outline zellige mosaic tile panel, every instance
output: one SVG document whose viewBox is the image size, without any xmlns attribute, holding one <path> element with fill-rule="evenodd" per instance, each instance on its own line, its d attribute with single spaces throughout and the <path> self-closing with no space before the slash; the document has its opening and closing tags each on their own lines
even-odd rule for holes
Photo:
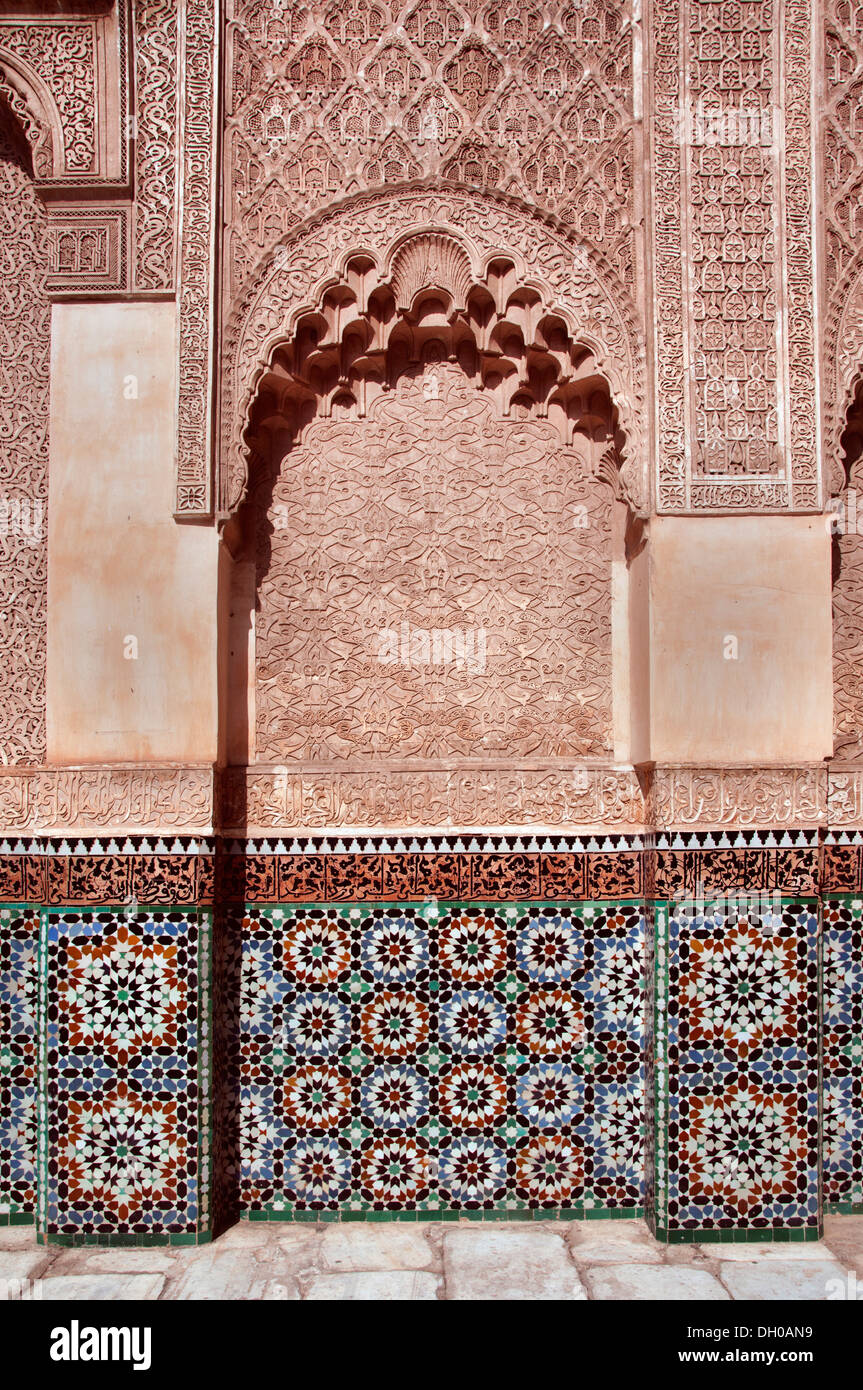
<svg viewBox="0 0 863 1390">
<path fill-rule="evenodd" d="M 642 969 L 643 923 L 640 908 L 632 903 L 432 903 L 248 908 L 242 923 L 243 955 L 240 1062 L 241 1203 L 249 1213 L 287 1218 L 325 1210 L 361 1213 L 522 1212 L 577 1213 L 604 1208 L 630 1214 L 641 1207 L 643 1156 Z"/>
<path fill-rule="evenodd" d="M 198 911 L 44 910 L 42 924 L 41 965 L 43 993 L 41 1079 L 46 1109 L 40 1132 L 40 1230 L 50 1239 L 193 1239 L 208 1226 L 209 1150 L 209 915 Z"/>
<path fill-rule="evenodd" d="M 20 906 L 0 907 L 0 1224 L 35 1219 L 36 1199 L 38 1014 L 38 966 L 39 912 Z"/>
<path fill-rule="evenodd" d="M 817 1233 L 819 1225 L 819 937 L 816 904 L 782 899 L 776 909 L 757 913 L 681 904 L 656 913 L 657 1006 L 654 1011 L 657 1057 L 654 1099 L 657 1126 L 655 1220 L 657 1232 L 671 1237 L 716 1238 L 733 1231 Z"/>
<path fill-rule="evenodd" d="M 824 1201 L 830 1210 L 863 1213 L 863 899 L 851 893 L 823 902 L 823 1046 L 824 1088 L 823 1115 Z"/>
</svg>

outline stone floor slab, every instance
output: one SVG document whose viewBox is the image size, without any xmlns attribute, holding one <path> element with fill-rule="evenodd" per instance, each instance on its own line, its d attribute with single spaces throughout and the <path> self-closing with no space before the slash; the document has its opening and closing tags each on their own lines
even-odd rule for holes
<svg viewBox="0 0 863 1390">
<path fill-rule="evenodd" d="M 156 1274 L 122 1274 L 114 1272 L 96 1275 L 90 1274 L 47 1277 L 40 1281 L 40 1296 L 43 1301 L 71 1300 L 99 1302 L 103 1301 L 158 1300 L 165 1283 L 164 1275 Z"/>
<path fill-rule="evenodd" d="M 643 1263 L 661 1263 L 663 1259 L 663 1248 L 651 1237 L 645 1222 L 640 1221 L 591 1221 L 571 1223 L 567 1233 L 572 1257 L 580 1264 L 610 1264 L 638 1262 Z"/>
<path fill-rule="evenodd" d="M 237 1249 L 251 1249 L 271 1247 L 277 1244 L 314 1244 L 320 1241 L 321 1233 L 314 1223 L 302 1223 L 250 1221 L 239 1221 L 217 1237 L 212 1246 L 218 1250 Z"/>
<path fill-rule="evenodd" d="M 135 1273 L 165 1273 L 178 1272 L 178 1259 L 162 1248 L 130 1248 L 100 1251 L 84 1250 L 75 1252 L 79 1265 L 83 1257 L 83 1272 L 90 1273 L 124 1272 Z M 71 1272 L 66 1266 L 70 1255 L 64 1252 L 54 1267 L 54 1272 L 60 1274 Z"/>
<path fill-rule="evenodd" d="M 694 1247 L 704 1256 L 725 1262 L 764 1263 L 806 1261 L 822 1262 L 834 1258 L 824 1241 L 789 1243 L 780 1242 L 774 1243 L 705 1244 Z"/>
<path fill-rule="evenodd" d="M 450 1229 L 446 1231 L 443 1244 L 446 1298 L 456 1300 L 580 1300 L 587 1297 L 580 1278 L 568 1255 L 563 1236 L 545 1231 L 492 1228 L 482 1229 L 478 1226 L 471 1229 Z"/>
<path fill-rule="evenodd" d="M 292 1277 L 280 1277 L 266 1282 L 262 1296 L 263 1301 L 298 1301 L 301 1296 L 298 1285 Z"/>
<path fill-rule="evenodd" d="M 823 1243 L 660 1245 L 641 1222 L 443 1223 L 245 1223 L 211 1244 L 194 1247 L 70 1248 L 38 1245 L 33 1227 L 15 1228 L 15 1249 L 0 1252 L 0 1300 L 36 1297 L 104 1300 L 161 1298 L 186 1300 L 363 1301 L 442 1298 L 447 1300 L 622 1299 L 832 1299 L 863 1300 L 863 1218 L 827 1218 Z"/>
<path fill-rule="evenodd" d="M 342 1225 L 328 1225 L 323 1237 L 321 1255 L 323 1268 L 338 1271 L 415 1270 L 428 1268 L 436 1262 L 432 1248 L 421 1229 L 402 1226 L 386 1229 L 383 1223 L 351 1223 Z"/>
<path fill-rule="evenodd" d="M 0 1252 L 0 1301 L 18 1300 L 23 1296 L 27 1296 L 27 1285 L 37 1280 L 38 1276 L 50 1264 L 50 1257 L 43 1248 L 33 1250 L 21 1250 Z"/>
<path fill-rule="evenodd" d="M 592 1296 L 595 1300 L 728 1301 L 728 1293 L 714 1276 L 707 1271 L 694 1269 L 688 1266 L 662 1266 L 632 1263 L 626 1267 L 615 1265 L 586 1271 L 586 1280 Z"/>
<path fill-rule="evenodd" d="M 838 1262 L 827 1260 L 817 1261 L 789 1261 L 740 1262 L 722 1261 L 719 1277 L 736 1300 L 765 1301 L 786 1300 L 824 1300 L 842 1297 L 848 1285 L 846 1271 Z"/>
<path fill-rule="evenodd" d="M 826 1216 L 825 1221 L 825 1234 L 824 1243 L 831 1256 L 854 1271 L 858 1277 L 858 1282 L 863 1279 L 863 1216 Z"/>
<path fill-rule="evenodd" d="M 171 1280 L 166 1297 L 186 1301 L 234 1300 L 243 1301 L 260 1299 L 263 1295 L 267 1280 L 273 1273 L 269 1267 L 265 1277 L 252 1252 L 243 1250 L 227 1250 L 221 1253 L 217 1247 L 208 1246 L 189 1251 L 187 1260 L 183 1261 L 177 1278 Z"/>
<path fill-rule="evenodd" d="M 389 1270 L 382 1271 L 321 1274 L 312 1281 L 305 1294 L 306 1300 L 319 1301 L 428 1301 L 437 1299 L 439 1280 L 433 1273 L 419 1271 Z"/>
<path fill-rule="evenodd" d="M 0 1225 L 0 1251 L 28 1248 L 37 1245 L 36 1234 L 36 1229 L 34 1225 L 18 1225 L 10 1226 Z"/>
</svg>

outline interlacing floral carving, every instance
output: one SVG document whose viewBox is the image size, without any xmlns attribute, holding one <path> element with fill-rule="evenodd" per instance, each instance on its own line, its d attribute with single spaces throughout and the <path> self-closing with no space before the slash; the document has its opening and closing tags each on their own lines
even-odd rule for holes
<svg viewBox="0 0 863 1390">
<path fill-rule="evenodd" d="M 257 756 L 262 761 L 463 757 L 610 755 L 610 487 L 595 476 L 600 450 L 582 436 L 567 448 L 550 422 L 498 417 L 492 392 L 479 393 L 460 367 L 441 360 L 432 342 L 421 368 L 408 368 L 391 390 L 376 397 L 363 421 L 337 396 L 330 420 L 317 420 L 283 459 L 277 481 L 263 480 L 258 487 Z M 595 377 L 586 379 L 588 401 L 602 395 Z"/>
<path fill-rule="evenodd" d="M 21 158 L 20 140 L 14 137 L 0 106 L 0 594 L 0 707 L 4 711 L 3 762 L 30 764 L 44 762 L 47 559 L 48 419 L 51 309 L 45 286 L 48 258 L 45 211 Z"/>
</svg>

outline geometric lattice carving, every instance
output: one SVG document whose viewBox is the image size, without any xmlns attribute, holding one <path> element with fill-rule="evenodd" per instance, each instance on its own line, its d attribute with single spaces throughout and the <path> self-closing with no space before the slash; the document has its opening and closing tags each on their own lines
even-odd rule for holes
<svg viewBox="0 0 863 1390">
<path fill-rule="evenodd" d="M 453 0 L 407 0 L 387 6 L 366 0 L 286 6 L 278 0 L 228 0 L 227 136 L 230 287 L 234 297 L 243 289 L 259 260 L 296 222 L 340 194 L 416 179 L 446 180 L 505 191 L 556 214 L 577 236 L 600 250 L 624 285 L 634 285 L 633 36 L 628 4 L 612 0 L 523 5 L 509 0 L 460 4 Z"/>
<path fill-rule="evenodd" d="M 179 69 L 182 75 L 181 100 L 183 131 L 180 166 L 181 189 L 178 252 L 178 289 L 179 311 L 178 340 L 177 468 L 176 513 L 181 516 L 208 515 L 211 507 L 211 447 L 212 337 L 215 311 L 214 252 L 216 189 L 215 153 L 217 137 L 215 126 L 216 95 L 215 86 L 219 69 L 220 17 L 210 0 L 185 0 L 182 48 Z"/>
<path fill-rule="evenodd" d="M 660 510 L 816 509 L 820 504 L 815 422 L 811 178 L 811 49 L 809 0 L 794 0 L 779 11 L 773 0 L 753 0 L 745 5 L 719 5 L 710 0 L 673 0 L 653 8 L 652 153 L 656 295 L 655 327 L 659 406 L 657 500 Z M 781 122 L 785 140 L 777 140 L 775 122 Z"/>
</svg>

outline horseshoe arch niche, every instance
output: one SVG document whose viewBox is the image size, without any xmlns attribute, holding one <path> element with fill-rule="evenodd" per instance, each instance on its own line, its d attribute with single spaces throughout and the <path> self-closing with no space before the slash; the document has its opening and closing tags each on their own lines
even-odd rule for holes
<svg viewBox="0 0 863 1390">
<path fill-rule="evenodd" d="M 475 244 L 462 227 L 429 218 L 378 248 L 358 237 L 301 299 L 295 283 L 304 270 L 302 248 L 286 247 L 272 259 L 269 290 L 252 302 L 231 340 L 220 490 L 224 542 L 223 761 L 230 766 L 254 765 L 277 779 L 297 776 L 299 803 L 321 791 L 331 824 L 433 824 L 447 820 L 445 775 L 479 769 L 494 777 L 573 776 L 573 766 L 595 769 L 628 760 L 628 713 L 612 672 L 613 626 L 629 619 L 613 602 L 613 570 L 640 549 L 637 423 L 626 327 L 580 259 L 573 258 L 569 304 L 541 273 L 565 271 L 557 244 L 534 257 Z M 347 772 L 388 784 L 413 775 L 411 790 L 354 803 L 332 787 Z M 271 282 L 286 275 L 294 284 L 276 311 Z M 547 808 L 549 823 L 567 823 L 572 814 L 563 803 Z M 244 358 L 250 387 L 240 393 L 236 365 Z M 251 331 L 267 346 L 255 359 L 248 346 Z M 237 806 L 227 816 L 239 830 L 247 816 Z M 603 339 L 616 334 L 616 357 Z"/>
</svg>

